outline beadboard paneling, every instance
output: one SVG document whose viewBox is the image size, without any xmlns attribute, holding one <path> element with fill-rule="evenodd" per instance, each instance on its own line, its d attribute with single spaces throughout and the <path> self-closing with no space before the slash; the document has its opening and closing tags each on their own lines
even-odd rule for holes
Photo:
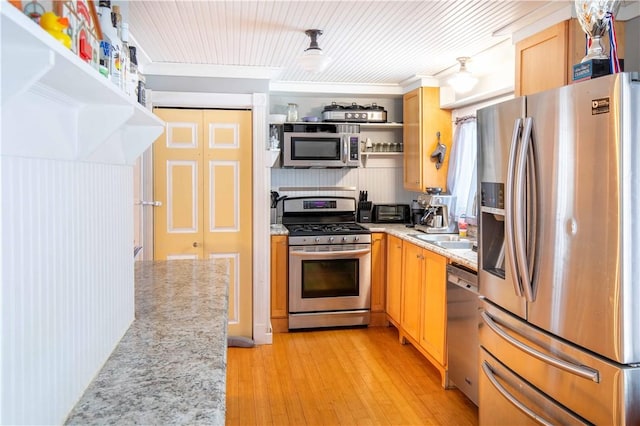
<svg viewBox="0 0 640 426">
<path fill-rule="evenodd" d="M 154 74 L 152 65 L 190 64 L 199 65 L 211 75 L 219 75 L 223 66 L 271 69 L 278 72 L 277 79 L 282 82 L 316 82 L 395 85 L 417 76 L 432 76 L 458 69 L 457 56 L 474 56 L 511 37 L 511 33 L 562 8 L 570 13 L 571 4 L 567 2 L 535 1 L 310 1 L 227 1 L 142 1 L 120 2 L 128 7 L 127 21 L 146 74 Z M 317 43 L 332 61 L 323 73 L 308 73 L 299 65 L 297 59 L 309 45 L 310 40 L 303 31 L 313 28 L 324 30 Z M 477 64 L 472 61 L 469 65 L 472 72 L 487 73 L 487 69 L 502 66 L 494 63 Z"/>
<path fill-rule="evenodd" d="M 409 203 L 415 198 L 415 194 L 404 190 L 403 183 L 402 167 L 364 167 L 349 169 L 292 169 L 276 168 L 272 169 L 271 181 L 272 189 L 278 191 L 281 196 L 286 195 L 290 197 L 313 195 L 344 196 L 358 198 L 358 191 L 368 191 L 368 200 L 378 204 L 393 203 Z M 355 190 L 341 191 L 321 191 L 317 190 L 287 191 L 279 190 L 283 187 L 315 188 L 326 187 L 340 187 L 355 188 Z"/>
<path fill-rule="evenodd" d="M 1 424 L 58 424 L 62 422 L 107 358 L 134 318 L 132 176 L 132 167 L 8 157 L 2 157 L 2 301 L 0 349 L 1 357 Z"/>
</svg>

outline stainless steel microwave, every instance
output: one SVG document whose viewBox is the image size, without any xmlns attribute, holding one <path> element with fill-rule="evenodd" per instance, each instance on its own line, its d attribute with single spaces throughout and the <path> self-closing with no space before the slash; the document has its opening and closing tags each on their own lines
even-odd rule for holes
<svg viewBox="0 0 640 426">
<path fill-rule="evenodd" d="M 285 123 L 284 132 L 282 166 L 287 167 L 313 168 L 334 167 L 357 167 L 361 166 L 360 153 L 360 137 L 358 133 L 346 133 L 338 132 L 343 129 L 338 125 L 322 123 L 298 124 Z"/>
</svg>

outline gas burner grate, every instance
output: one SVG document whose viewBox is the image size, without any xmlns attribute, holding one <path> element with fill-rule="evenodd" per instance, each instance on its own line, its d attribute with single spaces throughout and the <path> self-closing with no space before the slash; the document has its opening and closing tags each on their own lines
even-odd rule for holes
<svg viewBox="0 0 640 426">
<path fill-rule="evenodd" d="M 291 224 L 285 225 L 289 231 L 289 235 L 337 235 L 342 234 L 365 233 L 371 233 L 368 229 L 361 226 L 355 223 L 336 223 L 332 224 Z"/>
</svg>

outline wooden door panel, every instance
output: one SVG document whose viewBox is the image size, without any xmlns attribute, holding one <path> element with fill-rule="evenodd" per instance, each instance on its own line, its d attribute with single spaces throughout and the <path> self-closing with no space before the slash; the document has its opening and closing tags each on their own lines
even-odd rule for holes
<svg viewBox="0 0 640 426">
<path fill-rule="evenodd" d="M 252 336 L 252 284 L 253 280 L 252 257 L 252 115 L 250 111 L 230 110 L 205 110 L 203 114 L 203 124 L 205 135 L 204 157 L 207 164 L 204 180 L 203 195 L 206 208 L 205 213 L 204 236 L 205 246 L 211 255 L 233 255 L 231 272 L 233 276 L 229 289 L 229 335 Z"/>
<path fill-rule="evenodd" d="M 446 335 L 446 270 L 447 258 L 427 250 L 424 251 L 426 276 L 425 278 L 423 304 L 424 302 L 420 341 L 420 345 L 428 352 L 442 365 L 446 365 L 445 347 Z"/>
<path fill-rule="evenodd" d="M 568 83 L 567 76 L 568 67 L 573 64 L 568 64 L 568 21 L 563 21 L 540 32 L 516 43 L 515 92 L 516 96 L 528 95 L 549 89 L 562 86 Z"/>
<path fill-rule="evenodd" d="M 167 123 L 164 134 L 154 143 L 154 186 L 155 198 L 164 204 L 156 210 L 154 231 L 156 240 L 154 258 L 161 259 L 213 258 L 226 260 L 229 268 L 229 334 L 252 337 L 252 198 L 252 111 L 193 110 L 155 109 L 155 113 Z"/>
<path fill-rule="evenodd" d="M 403 245 L 403 261 L 404 263 L 402 285 L 401 327 L 406 333 L 416 341 L 418 341 L 420 336 L 421 310 L 422 306 L 421 300 L 423 292 L 424 262 L 423 250 L 419 247 L 413 244 L 404 242 Z"/>
<path fill-rule="evenodd" d="M 155 113 L 166 122 L 165 131 L 156 141 L 153 146 L 154 162 L 154 200 L 160 201 L 163 205 L 154 208 L 154 259 L 185 259 L 202 258 L 203 252 L 202 223 L 202 197 L 199 189 L 202 185 L 202 168 L 200 164 L 202 157 L 202 123 L 202 112 L 189 110 L 155 109 Z"/>
<path fill-rule="evenodd" d="M 208 232 L 239 232 L 241 224 L 239 210 L 240 191 L 239 172 L 240 166 L 237 161 L 219 161 L 209 160 L 208 183 L 205 187 L 205 193 L 209 195 L 209 216 L 208 221 L 209 227 Z"/>
<path fill-rule="evenodd" d="M 403 126 L 404 152 L 404 168 L 403 173 L 404 189 L 423 192 L 421 179 L 422 161 L 422 148 L 420 127 L 421 107 L 421 92 L 419 88 L 413 91 L 404 95 L 403 106 L 404 125 Z"/>
<path fill-rule="evenodd" d="M 384 233 L 372 233 L 371 258 L 371 268 L 372 272 L 371 279 L 371 312 L 385 312 L 386 274 L 386 239 Z"/>
<path fill-rule="evenodd" d="M 241 261 L 239 253 L 211 252 L 213 253 L 208 253 L 206 257 L 210 259 L 225 260 L 227 265 L 227 272 L 229 276 L 228 303 L 228 325 L 237 327 L 240 322 L 241 315 L 240 310 L 241 303 L 239 303 L 238 296 L 240 293 L 240 285 L 241 277 L 240 267 Z"/>
<path fill-rule="evenodd" d="M 173 161 L 169 160 L 166 162 L 167 190 L 166 198 L 167 220 L 167 232 L 172 233 L 195 233 L 200 232 L 198 224 L 198 190 L 197 185 L 198 169 L 198 165 L 196 161 Z"/>
<path fill-rule="evenodd" d="M 387 286 L 386 301 L 386 310 L 391 320 L 395 322 L 397 327 L 401 321 L 401 304 L 402 278 L 403 260 L 402 255 L 403 247 L 403 243 L 401 239 L 392 235 L 388 235 L 387 242 L 387 273 L 386 282 Z"/>
</svg>

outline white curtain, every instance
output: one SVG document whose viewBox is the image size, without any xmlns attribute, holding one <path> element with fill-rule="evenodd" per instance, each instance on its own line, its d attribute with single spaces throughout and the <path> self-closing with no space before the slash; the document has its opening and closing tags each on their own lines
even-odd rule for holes
<svg viewBox="0 0 640 426">
<path fill-rule="evenodd" d="M 477 140 L 476 121 L 475 117 L 466 117 L 460 120 L 456 125 L 449 163 L 447 183 L 450 193 L 456 197 L 456 204 L 453 216 L 457 219 L 462 213 L 469 217 L 478 214 L 473 210 L 477 187 Z"/>
</svg>

